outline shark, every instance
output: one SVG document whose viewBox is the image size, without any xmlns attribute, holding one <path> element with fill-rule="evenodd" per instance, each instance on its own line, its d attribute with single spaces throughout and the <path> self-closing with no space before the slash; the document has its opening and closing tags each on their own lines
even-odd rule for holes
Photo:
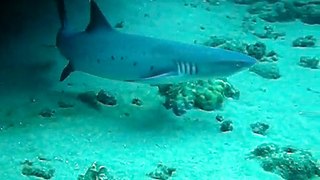
<svg viewBox="0 0 320 180">
<path fill-rule="evenodd" d="M 60 76 L 60 81 L 64 81 L 72 72 L 77 71 L 83 72 L 91 75 L 114 80 L 141 83 L 145 83 L 153 85 L 170 84 L 204 79 L 223 78 L 230 76 L 236 73 L 249 68 L 257 62 L 255 58 L 242 53 L 198 44 L 191 44 L 158 38 L 154 38 L 136 34 L 132 34 L 121 32 L 112 27 L 100 9 L 95 0 L 89 0 L 90 8 L 90 21 L 85 29 L 81 31 L 73 31 L 68 21 L 64 0 L 56 0 L 59 17 L 61 25 L 56 37 L 56 45 L 60 52 L 68 61 Z"/>
</svg>

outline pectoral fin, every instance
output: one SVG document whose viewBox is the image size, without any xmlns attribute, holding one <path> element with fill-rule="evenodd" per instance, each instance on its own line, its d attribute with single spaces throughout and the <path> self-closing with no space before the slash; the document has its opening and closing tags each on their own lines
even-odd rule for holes
<svg viewBox="0 0 320 180">
<path fill-rule="evenodd" d="M 74 69 L 70 62 L 65 66 L 65 67 L 62 72 L 60 77 L 60 81 L 64 81 L 74 70 Z"/>
</svg>

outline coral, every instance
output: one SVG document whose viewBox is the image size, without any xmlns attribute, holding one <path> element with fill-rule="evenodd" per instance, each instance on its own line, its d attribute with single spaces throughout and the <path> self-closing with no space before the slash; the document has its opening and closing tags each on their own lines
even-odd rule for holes
<svg viewBox="0 0 320 180">
<path fill-rule="evenodd" d="M 281 147 L 275 144 L 271 143 L 264 143 L 255 148 L 251 153 L 250 158 L 258 159 L 261 163 L 261 167 L 266 171 L 272 172 L 278 174 L 283 178 L 287 180 L 303 180 L 312 178 L 314 176 L 320 176 L 320 168 L 318 162 L 312 155 L 310 152 L 289 146 Z"/>
<path fill-rule="evenodd" d="M 159 91 L 161 95 L 165 97 L 165 101 L 164 106 L 168 109 L 172 109 L 174 113 L 178 116 L 183 115 L 188 110 L 194 108 L 201 109 L 207 111 L 212 111 L 221 107 L 224 101 L 225 97 L 235 98 L 235 99 L 239 98 L 239 91 L 234 88 L 230 83 L 225 80 L 218 79 L 220 80 L 201 80 L 193 82 L 188 82 L 170 85 L 159 86 Z"/>
<path fill-rule="evenodd" d="M 171 168 L 166 166 L 162 164 L 158 164 L 157 168 L 153 171 L 147 174 L 147 176 L 148 176 L 154 179 L 165 180 L 169 179 L 173 174 L 176 170 L 175 168 Z"/>
</svg>

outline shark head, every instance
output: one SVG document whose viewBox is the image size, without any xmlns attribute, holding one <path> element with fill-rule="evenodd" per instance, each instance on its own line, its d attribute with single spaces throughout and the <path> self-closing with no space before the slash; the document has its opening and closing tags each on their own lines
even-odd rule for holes
<svg viewBox="0 0 320 180">
<path fill-rule="evenodd" d="M 198 64 L 198 70 L 199 75 L 215 77 L 226 77 L 247 69 L 254 65 L 257 61 L 256 59 L 252 57 L 245 54 L 233 51 L 227 50 L 222 49 L 210 48 L 210 55 L 206 56 L 206 60 L 201 63 Z"/>
<path fill-rule="evenodd" d="M 252 57 L 242 53 L 219 48 L 215 48 L 204 46 L 198 46 L 193 48 L 189 48 L 177 59 L 183 59 L 182 61 L 178 61 L 176 67 L 176 71 L 179 77 L 186 78 L 199 79 L 218 78 L 222 78 L 230 76 L 239 72 L 247 69 L 254 65 L 258 61 Z"/>
</svg>

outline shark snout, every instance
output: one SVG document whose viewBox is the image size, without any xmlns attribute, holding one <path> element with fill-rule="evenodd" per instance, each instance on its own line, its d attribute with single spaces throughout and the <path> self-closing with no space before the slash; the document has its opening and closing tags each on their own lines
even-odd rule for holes
<svg viewBox="0 0 320 180">
<path fill-rule="evenodd" d="M 243 57 L 239 58 L 240 59 L 235 60 L 235 65 L 241 69 L 245 69 L 249 68 L 258 62 L 257 61 L 255 58 L 254 58 L 250 56 L 242 54 Z"/>
<path fill-rule="evenodd" d="M 247 69 L 254 65 L 257 61 L 256 59 L 252 57 L 242 53 L 227 50 L 223 50 L 219 49 L 219 55 L 217 59 L 211 59 L 211 62 L 209 66 L 203 67 L 204 70 L 205 68 L 207 72 L 210 72 L 216 76 L 225 77 Z"/>
</svg>

